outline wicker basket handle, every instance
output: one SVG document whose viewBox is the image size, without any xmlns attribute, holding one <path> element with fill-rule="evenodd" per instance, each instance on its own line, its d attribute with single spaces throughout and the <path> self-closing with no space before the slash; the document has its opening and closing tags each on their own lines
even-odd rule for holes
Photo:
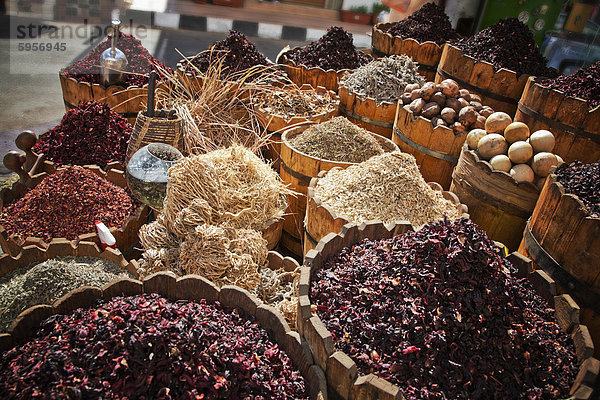
<svg viewBox="0 0 600 400">
<path fill-rule="evenodd" d="M 157 75 L 156 71 L 151 71 L 149 77 L 148 91 L 147 104 L 147 116 L 151 118 L 154 117 L 155 90 L 156 81 Z"/>
</svg>

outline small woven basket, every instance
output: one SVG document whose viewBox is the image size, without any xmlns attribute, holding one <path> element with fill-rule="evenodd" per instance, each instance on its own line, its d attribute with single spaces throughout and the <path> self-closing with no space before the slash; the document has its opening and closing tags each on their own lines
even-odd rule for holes
<svg viewBox="0 0 600 400">
<path fill-rule="evenodd" d="M 130 141 L 127 150 L 125 165 L 134 153 L 142 147 L 151 143 L 162 143 L 171 145 L 183 152 L 183 124 L 182 120 L 179 116 L 175 115 L 167 117 L 168 113 L 165 110 L 155 111 L 155 117 L 148 117 L 147 112 L 144 110 L 139 112 L 135 123 Z"/>
</svg>

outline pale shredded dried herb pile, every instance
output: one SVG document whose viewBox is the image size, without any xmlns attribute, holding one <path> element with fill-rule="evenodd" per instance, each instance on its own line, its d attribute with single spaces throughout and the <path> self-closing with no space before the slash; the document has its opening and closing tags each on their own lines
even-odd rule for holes
<svg viewBox="0 0 600 400">
<path fill-rule="evenodd" d="M 413 226 L 417 227 L 446 216 L 453 219 L 460 216 L 457 206 L 432 189 L 425 181 L 419 171 L 413 156 L 405 153 L 393 152 L 373 157 L 362 163 L 340 170 L 329 171 L 323 178 L 319 179 L 314 191 L 315 196 L 335 211 L 349 218 L 352 222 L 359 223 L 370 220 L 379 219 L 387 223 L 407 219 Z"/>
<path fill-rule="evenodd" d="M 345 75 L 341 80 L 340 84 L 348 89 L 351 93 L 355 93 L 363 98 L 368 97 L 375 99 L 376 103 L 388 102 L 395 104 L 404 92 L 406 85 L 411 84 L 417 84 L 421 85 L 425 83 L 425 79 L 418 73 L 417 66 L 410 57 L 403 55 L 394 55 L 373 61 Z"/>
<path fill-rule="evenodd" d="M 65 257 L 32 264 L 14 271 L 0 278 L 0 332 L 6 332 L 11 322 L 23 311 L 32 306 L 40 304 L 51 304 L 56 300 L 70 291 L 83 286 L 95 286 L 100 287 L 113 280 L 122 277 L 133 277 L 130 273 L 109 260 L 91 257 Z"/>
<path fill-rule="evenodd" d="M 302 48 L 292 50 L 287 53 L 287 57 L 297 65 L 304 65 L 308 67 L 319 67 L 325 70 L 331 70 L 354 69 L 366 64 L 370 61 L 370 57 L 365 54 L 358 51 L 353 43 L 352 35 L 340 27 L 333 26 L 328 28 L 327 33 L 317 40 Z"/>
<path fill-rule="evenodd" d="M 323 322 L 332 335 L 336 348 L 348 354 L 357 364 L 360 375 L 372 373 L 399 386 L 407 400 L 489 399 L 525 399 L 550 400 L 567 398 L 578 368 L 572 338 L 554 321 L 554 310 L 536 293 L 527 279 L 519 279 L 514 276 L 515 270 L 491 240 L 469 220 L 464 218 L 452 222 L 445 220 L 425 225 L 421 230 L 384 240 L 367 240 L 338 252 L 312 277 L 310 298 Z"/>
<path fill-rule="evenodd" d="M 382 147 L 370 132 L 352 123 L 345 118 L 340 116 L 319 124 L 310 127 L 304 131 L 293 137 L 289 141 L 292 147 L 300 152 L 305 153 L 311 156 L 328 160 L 353 163 L 358 163 L 366 160 L 375 155 L 383 154 L 384 151 Z"/>
<path fill-rule="evenodd" d="M 34 338 L 4 353 L 0 358 L 0 398 L 6 398 L 16 393 L 19 398 L 120 399 L 195 400 L 239 399 L 301 400 L 309 398 L 306 382 L 291 360 L 282 350 L 252 318 L 242 316 L 235 310 L 223 309 L 218 302 L 171 301 L 154 294 L 129 297 L 118 297 L 90 308 L 80 308 L 67 315 L 54 315 L 43 322 Z"/>
</svg>

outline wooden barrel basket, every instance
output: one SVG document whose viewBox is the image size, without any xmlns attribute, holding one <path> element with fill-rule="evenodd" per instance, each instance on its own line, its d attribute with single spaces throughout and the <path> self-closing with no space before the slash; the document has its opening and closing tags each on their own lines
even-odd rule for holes
<svg viewBox="0 0 600 400">
<path fill-rule="evenodd" d="M 468 132 L 457 135 L 454 134 L 453 130 L 445 126 L 438 126 L 432 128 L 431 121 L 421 116 L 416 117 L 405 105 L 397 108 L 393 129 L 392 140 L 401 150 L 414 156 L 421 173 L 427 182 L 438 182 L 446 191 L 450 188 L 452 173 L 458 161 L 460 153 Z"/>
<path fill-rule="evenodd" d="M 319 158 L 300 152 L 292 147 L 288 141 L 315 123 L 309 122 L 307 124 L 286 130 L 282 135 L 281 152 L 281 162 L 280 175 L 283 182 L 289 185 L 290 189 L 294 191 L 296 195 L 288 195 L 288 202 L 281 240 L 280 244 L 286 249 L 298 256 L 302 256 L 303 252 L 302 240 L 304 236 L 303 224 L 307 203 L 306 196 L 311 179 L 317 177 L 320 171 L 327 171 L 335 167 L 345 168 L 356 163 L 332 161 Z M 378 135 L 372 134 L 387 152 L 398 150 L 397 146 L 390 140 Z"/>
<path fill-rule="evenodd" d="M 80 103 L 85 101 L 94 100 L 98 102 L 105 103 L 114 111 L 120 114 L 127 119 L 129 123 L 134 124 L 139 111 L 145 108 L 144 103 L 147 97 L 147 84 L 144 87 L 132 86 L 126 88 L 117 85 L 113 86 L 105 87 L 99 84 L 91 84 L 87 82 L 80 82 L 73 78 L 65 76 L 62 70 L 59 75 L 63 96 L 63 100 L 67 111 L 76 107 Z M 166 88 L 166 83 L 158 83 L 156 88 Z"/>
<path fill-rule="evenodd" d="M 38 173 L 32 176 L 23 170 L 22 166 L 25 162 L 26 157 L 15 152 L 10 152 L 4 158 L 4 163 L 10 170 L 19 170 L 20 182 L 11 189 L 0 192 L 0 213 L 3 207 L 19 198 L 28 190 L 35 187 L 44 179 L 56 171 Z M 121 227 L 111 227 L 110 230 L 116 240 L 116 247 L 125 253 L 138 241 L 137 233 L 139 229 L 148 220 L 149 208 L 145 205 L 140 205 Z M 3 226 L 0 226 L 0 245 L 3 251 L 11 255 L 17 255 L 24 246 L 34 245 L 44 249 L 49 246 L 42 238 L 28 237 L 23 241 L 8 233 Z M 121 188 L 127 189 L 128 187 L 124 172 L 119 169 L 110 169 L 105 172 L 96 165 L 88 165 L 83 167 Z M 77 243 L 83 241 L 90 241 L 100 245 L 100 240 L 96 231 L 91 233 L 79 235 L 73 242 Z"/>
<path fill-rule="evenodd" d="M 447 78 L 455 80 L 461 88 L 465 88 L 481 97 L 482 103 L 489 106 L 497 112 L 501 111 L 513 116 L 517 108 L 517 105 L 529 76 L 524 74 L 519 76 L 513 71 L 502 68 L 496 72 L 493 65 L 484 61 L 478 61 L 468 55 L 464 55 L 460 49 L 446 42 L 438 67 L 435 79 L 436 84 Z"/>
<path fill-rule="evenodd" d="M 577 196 L 566 193 L 564 187 L 558 182 L 555 175 L 551 174 L 546 181 L 532 215 L 525 228 L 519 252 L 532 259 L 535 268 L 541 268 L 556 281 L 558 292 L 571 294 L 582 308 L 580 316 L 582 322 L 588 326 L 596 348 L 596 356 L 600 358 L 600 218 L 591 216 L 588 209 Z"/>
<path fill-rule="evenodd" d="M 408 38 L 404 39 L 399 36 L 394 36 L 386 31 L 395 23 L 380 23 L 372 27 L 372 51 L 374 56 L 379 57 L 386 57 L 392 55 L 397 55 L 404 54 L 412 58 L 418 65 L 418 72 L 425 77 L 427 81 L 432 81 L 435 79 L 437 68 L 443 52 L 443 47 L 434 42 L 428 41 L 422 43 L 412 38 Z"/>
<path fill-rule="evenodd" d="M 50 305 L 39 305 L 29 308 L 20 314 L 11 326 L 8 333 L 0 334 L 0 351 L 4 352 L 17 345 L 25 342 L 33 337 L 40 323 L 54 314 L 69 314 L 76 309 L 94 306 L 98 300 L 108 301 L 115 297 L 156 293 L 172 300 L 180 300 L 199 301 L 204 299 L 210 302 L 217 301 L 226 309 L 239 309 L 243 314 L 253 317 L 258 325 L 267 331 L 271 339 L 288 355 L 305 379 L 311 400 L 327 400 L 327 385 L 323 370 L 315 364 L 305 339 L 296 331 L 292 331 L 282 315 L 274 308 L 265 304 L 245 290 L 236 286 L 226 285 L 219 289 L 210 281 L 197 275 L 188 275 L 177 278 L 173 272 L 159 272 L 147 277 L 142 281 L 124 278 L 113 281 L 100 288 L 86 286 L 72 291 Z"/>
<path fill-rule="evenodd" d="M 518 105 L 514 120 L 526 123 L 530 128 L 531 132 L 542 129 L 549 130 L 554 134 L 556 143 L 553 152 L 562 157 L 567 164 L 577 160 L 586 163 L 592 163 L 600 160 L 600 105 L 590 111 L 587 100 L 568 96 L 562 91 L 547 88 L 539 84 L 537 79 L 530 77 L 525 87 Z"/>
<path fill-rule="evenodd" d="M 383 102 L 378 105 L 375 99 L 368 97 L 364 98 L 352 92 L 343 85 L 339 87 L 340 107 L 340 113 L 354 123 L 372 132 L 389 139 L 392 139 L 392 130 L 397 107 L 397 103 Z"/>
<path fill-rule="evenodd" d="M 329 234 L 320 241 L 315 249 L 309 251 L 304 260 L 298 289 L 299 297 L 297 319 L 297 325 L 300 332 L 307 340 L 312 351 L 315 362 L 325 371 L 330 392 L 330 397 L 344 399 L 403 399 L 400 388 L 383 379 L 371 374 L 365 376 L 359 374 L 355 361 L 343 352 L 336 350 L 332 336 L 319 316 L 313 312 L 310 296 L 311 277 L 322 268 L 328 259 L 344 248 L 360 242 L 365 239 L 375 240 L 386 239 L 412 230 L 411 224 L 384 225 L 380 220 L 361 224 L 346 224 L 339 234 Z M 593 357 L 594 348 L 587 327 L 579 323 L 578 317 L 579 307 L 569 295 L 556 296 L 555 284 L 550 277 L 542 271 L 531 272 L 531 261 L 517 253 L 512 253 L 507 257 L 519 271 L 518 276 L 528 278 L 537 292 L 555 309 L 555 317 L 562 330 L 573 338 L 579 367 L 579 372 L 571 389 L 571 399 L 591 399 L 597 385 L 600 361 Z"/>
<path fill-rule="evenodd" d="M 185 154 L 184 143 L 183 121 L 179 116 L 175 115 L 171 118 L 167 117 L 159 117 L 162 110 L 155 110 L 155 117 L 148 117 L 146 110 L 143 110 L 138 113 L 127 149 L 125 165 L 136 151 L 146 145 L 153 143 L 162 143 L 170 145 L 176 148 Z"/>
<path fill-rule="evenodd" d="M 255 109 L 257 120 L 259 124 L 270 136 L 270 140 L 265 149 L 265 155 L 267 159 L 271 160 L 276 171 L 279 171 L 280 167 L 281 139 L 282 133 L 290 127 L 310 121 L 318 123 L 324 122 L 339 115 L 337 106 L 329 112 L 325 111 L 321 113 L 305 117 L 303 116 L 295 116 L 287 119 L 283 116 L 271 112 L 260 106 Z M 320 94 L 329 96 L 334 99 L 336 99 L 336 103 L 339 104 L 338 97 L 333 91 L 320 87 L 314 88 L 307 84 L 300 86 L 299 90 L 304 91 L 315 91 Z M 281 89 L 285 90 L 289 86 L 285 86 Z"/>
<path fill-rule="evenodd" d="M 304 65 L 297 65 L 295 62 L 288 59 L 287 53 L 298 48 L 294 48 L 294 49 L 282 52 L 280 54 L 277 61 L 278 64 L 283 64 L 285 70 L 290 80 L 300 87 L 304 84 L 308 84 L 315 88 L 320 86 L 338 93 L 339 81 L 350 69 L 334 70 L 324 70 L 319 67 L 308 67 Z"/>
<path fill-rule="evenodd" d="M 507 173 L 502 171 L 493 170 L 489 162 L 480 159 L 475 151 L 469 150 L 465 142 L 461 152 L 458 163 L 453 173 L 450 191 L 456 194 L 462 203 L 467 205 L 471 218 L 490 238 L 503 244 L 511 250 L 516 250 L 521 242 L 522 234 L 527 220 L 532 213 L 539 195 L 539 190 L 533 183 L 525 182 L 518 182 Z"/>
<path fill-rule="evenodd" d="M 341 231 L 344 225 L 353 223 L 347 216 L 338 214 L 327 205 L 322 203 L 321 199 L 315 196 L 314 190 L 319 179 L 323 177 L 327 172 L 321 171 L 317 178 L 313 178 L 308 189 L 306 214 L 304 222 L 304 256 L 310 250 L 315 248 L 319 241 L 329 233 L 337 234 Z M 456 194 L 444 190 L 438 183 L 430 182 L 429 185 L 432 189 L 441 193 L 445 199 L 449 200 L 455 205 L 462 217 L 469 217 L 467 205 L 461 204 Z M 400 221 L 397 223 L 403 223 L 406 221 Z"/>
</svg>

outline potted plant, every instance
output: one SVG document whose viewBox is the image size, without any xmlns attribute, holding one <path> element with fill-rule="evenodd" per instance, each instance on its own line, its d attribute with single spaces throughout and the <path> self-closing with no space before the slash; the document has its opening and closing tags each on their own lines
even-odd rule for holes
<svg viewBox="0 0 600 400">
<path fill-rule="evenodd" d="M 368 7 L 363 5 L 361 6 L 353 6 L 346 10 L 340 10 L 340 17 L 343 22 L 347 22 L 367 25 L 371 23 L 371 16 L 368 12 Z"/>
<path fill-rule="evenodd" d="M 371 21 L 373 25 L 375 25 L 379 22 L 377 20 L 380 13 L 384 12 L 388 12 L 391 10 L 388 6 L 381 3 L 373 3 L 372 8 L 372 21 Z"/>
</svg>

